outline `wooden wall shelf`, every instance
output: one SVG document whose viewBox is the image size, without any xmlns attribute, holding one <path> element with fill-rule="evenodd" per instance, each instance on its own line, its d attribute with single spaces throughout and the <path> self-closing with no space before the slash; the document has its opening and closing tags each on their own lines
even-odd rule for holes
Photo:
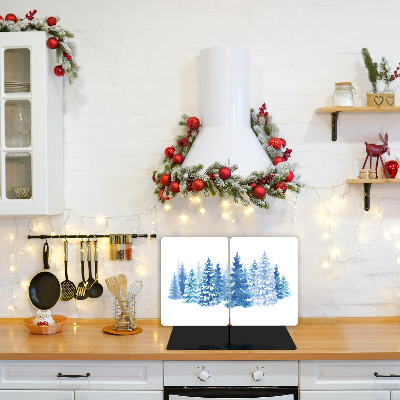
<svg viewBox="0 0 400 400">
<path fill-rule="evenodd" d="M 319 108 L 314 111 L 318 114 L 332 114 L 332 141 L 337 141 L 337 130 L 338 116 L 340 112 L 349 113 L 389 113 L 400 112 L 400 107 L 386 107 L 388 108 L 380 107 L 322 107 L 324 108 Z"/>
<path fill-rule="evenodd" d="M 396 178 L 379 178 L 375 179 L 348 179 L 346 182 L 349 184 L 355 184 L 360 183 L 364 184 L 364 210 L 369 212 L 370 208 L 370 191 L 372 183 L 376 184 L 379 183 L 400 183 L 400 179 Z"/>
</svg>

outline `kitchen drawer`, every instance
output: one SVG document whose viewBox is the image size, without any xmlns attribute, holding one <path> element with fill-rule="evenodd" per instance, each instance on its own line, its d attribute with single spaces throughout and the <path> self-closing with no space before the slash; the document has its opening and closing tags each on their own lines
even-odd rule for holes
<svg viewBox="0 0 400 400">
<path fill-rule="evenodd" d="M 75 400 L 132 400 L 163 400 L 163 391 L 100 391 L 75 391 Z"/>
<path fill-rule="evenodd" d="M 117 388 L 121 390 L 162 390 L 163 386 L 162 361 L 140 362 L 130 362 L 120 361 L 116 362 L 74 361 L 1 361 L 0 389 L 42 389 L 73 390 L 77 389 L 88 390 L 113 390 Z M 83 375 L 90 374 L 89 378 L 57 378 L 58 373 L 65 375 Z"/>
<path fill-rule="evenodd" d="M 390 400 L 390 391 L 300 391 L 300 400 Z"/>
<path fill-rule="evenodd" d="M 258 361 L 254 362 L 230 361 L 223 362 L 205 361 L 197 361 L 193 362 L 185 361 L 172 362 L 164 361 L 164 385 L 167 386 L 268 386 L 298 386 L 298 361 Z M 206 381 L 199 381 L 198 374 L 204 368 L 212 376 Z M 251 374 L 258 369 L 265 373 L 261 381 L 254 381 Z"/>
<path fill-rule="evenodd" d="M 74 400 L 74 391 L 55 391 L 33 390 L 0 390 L 0 399 L 3 400 L 64 400 Z"/>
<path fill-rule="evenodd" d="M 400 390 L 400 377 L 389 378 L 375 377 L 374 374 L 376 372 L 382 375 L 393 374 L 400 375 L 400 361 L 394 360 L 392 361 L 300 361 L 299 370 L 300 381 L 299 385 L 301 390 L 368 390 L 372 389 L 377 390 Z"/>
</svg>

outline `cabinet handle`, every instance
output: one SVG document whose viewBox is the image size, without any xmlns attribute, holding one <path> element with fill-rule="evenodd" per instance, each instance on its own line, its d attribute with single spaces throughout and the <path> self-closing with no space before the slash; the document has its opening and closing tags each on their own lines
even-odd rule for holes
<svg viewBox="0 0 400 400">
<path fill-rule="evenodd" d="M 85 375 L 63 375 L 62 373 L 58 373 L 57 376 L 59 378 L 88 378 L 90 377 L 90 373 L 86 373 Z"/>
<path fill-rule="evenodd" d="M 393 374 L 381 375 L 377 372 L 375 372 L 374 375 L 376 377 L 392 378 L 399 378 L 400 376 L 400 375 Z"/>
</svg>

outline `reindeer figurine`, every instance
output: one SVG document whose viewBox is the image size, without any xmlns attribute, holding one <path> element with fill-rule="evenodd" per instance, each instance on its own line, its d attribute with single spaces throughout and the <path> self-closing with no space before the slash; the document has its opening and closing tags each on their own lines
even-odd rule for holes
<svg viewBox="0 0 400 400">
<path fill-rule="evenodd" d="M 380 139 L 383 143 L 382 145 L 378 145 L 365 142 L 367 155 L 363 166 L 362 168 L 363 170 L 365 166 L 369 156 L 370 158 L 370 169 L 372 169 L 372 157 L 376 157 L 376 173 L 377 171 L 379 159 L 380 159 L 383 166 L 384 164 L 382 157 L 382 154 L 386 153 L 386 151 L 389 156 L 390 154 L 390 150 L 388 146 L 388 134 L 386 133 L 384 139 L 380 133 L 379 134 Z"/>
</svg>

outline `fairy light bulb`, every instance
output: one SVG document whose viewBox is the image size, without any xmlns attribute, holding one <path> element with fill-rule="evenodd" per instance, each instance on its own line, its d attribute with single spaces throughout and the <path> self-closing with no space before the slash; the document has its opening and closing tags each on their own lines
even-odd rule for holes
<svg viewBox="0 0 400 400">
<path fill-rule="evenodd" d="M 200 212 L 204 214 L 206 211 L 203 207 L 202 209 L 201 207 Z"/>
<path fill-rule="evenodd" d="M 327 233 L 325 233 L 321 236 L 324 236 L 322 237 L 326 239 L 329 238 L 329 233 L 325 232 Z"/>
<path fill-rule="evenodd" d="M 324 262 L 323 265 L 323 267 L 328 268 L 330 264 L 329 262 Z"/>
<path fill-rule="evenodd" d="M 187 215 L 182 215 L 181 217 L 183 221 L 187 221 L 188 218 Z"/>
<path fill-rule="evenodd" d="M 168 204 L 164 206 L 164 209 L 168 211 L 168 210 L 172 207 Z"/>
<path fill-rule="evenodd" d="M 13 272 L 14 270 L 15 272 L 15 267 L 14 266 L 10 266 L 9 269 L 9 271 Z"/>
</svg>

